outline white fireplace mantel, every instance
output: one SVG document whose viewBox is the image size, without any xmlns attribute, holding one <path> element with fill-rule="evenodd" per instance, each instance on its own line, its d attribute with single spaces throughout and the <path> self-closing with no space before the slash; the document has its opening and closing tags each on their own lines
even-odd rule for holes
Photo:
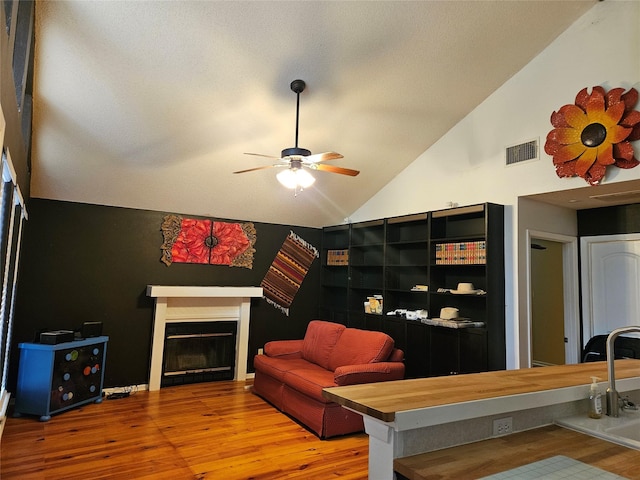
<svg viewBox="0 0 640 480">
<path fill-rule="evenodd" d="M 166 324 L 178 322 L 196 322 L 233 321 L 237 322 L 235 367 L 234 380 L 241 381 L 246 379 L 250 314 L 250 301 L 252 297 L 261 297 L 263 293 L 262 287 L 190 286 L 173 286 L 147 285 L 147 296 L 156 298 L 154 317 L 149 384 L 149 391 L 159 390 L 161 382 L 164 341 Z"/>
</svg>

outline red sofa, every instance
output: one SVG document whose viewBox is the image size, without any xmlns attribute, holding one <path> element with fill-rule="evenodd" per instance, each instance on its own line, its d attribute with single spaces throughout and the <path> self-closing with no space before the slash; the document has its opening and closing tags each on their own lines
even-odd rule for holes
<svg viewBox="0 0 640 480">
<path fill-rule="evenodd" d="M 271 341 L 264 346 L 264 355 L 255 355 L 254 362 L 255 373 L 253 391 L 280 410 L 294 418 L 322 438 L 362 431 L 363 427 L 362 416 L 322 397 L 322 388 L 402 379 L 404 375 L 403 352 L 394 347 L 394 340 L 385 333 L 348 328 L 343 325 L 314 319 L 309 324 L 303 340 Z"/>
</svg>

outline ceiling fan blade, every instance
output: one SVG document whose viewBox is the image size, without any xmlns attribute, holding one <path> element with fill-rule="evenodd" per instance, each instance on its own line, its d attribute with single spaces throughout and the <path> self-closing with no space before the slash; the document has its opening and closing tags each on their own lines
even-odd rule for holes
<svg viewBox="0 0 640 480">
<path fill-rule="evenodd" d="M 244 152 L 244 154 L 249 155 L 258 156 L 268 158 L 276 159 L 280 159 L 281 157 L 270 155 L 256 153 L 252 153 Z"/>
<path fill-rule="evenodd" d="M 264 166 L 247 169 L 233 172 L 235 174 L 244 173 L 259 170 L 271 168 L 275 167 L 277 165 L 266 165 L 268 166 Z"/>
<path fill-rule="evenodd" d="M 324 164 L 313 164 L 313 169 L 346 175 L 353 176 L 357 176 L 360 172 L 356 170 L 330 165 Z"/>
<path fill-rule="evenodd" d="M 327 152 L 323 153 L 310 155 L 305 158 L 305 162 L 315 163 L 332 160 L 343 158 L 343 155 L 335 152 Z"/>
</svg>

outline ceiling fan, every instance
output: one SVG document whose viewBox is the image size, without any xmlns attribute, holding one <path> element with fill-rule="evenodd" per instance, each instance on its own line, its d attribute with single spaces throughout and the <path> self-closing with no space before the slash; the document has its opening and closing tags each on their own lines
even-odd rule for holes
<svg viewBox="0 0 640 480">
<path fill-rule="evenodd" d="M 334 152 L 327 152 L 313 155 L 309 150 L 298 147 L 299 104 L 300 94 L 307 87 L 303 80 L 298 79 L 293 81 L 290 85 L 291 90 L 297 95 L 295 141 L 295 147 L 287 148 L 281 151 L 281 157 L 254 153 L 245 153 L 245 154 L 277 159 L 278 163 L 232 172 L 236 174 L 271 168 L 283 167 L 287 169 L 277 175 L 278 181 L 289 188 L 309 187 L 316 180 L 305 169 L 325 171 L 351 176 L 359 175 L 360 171 L 327 164 L 323 162 L 343 158 L 341 154 Z"/>
</svg>

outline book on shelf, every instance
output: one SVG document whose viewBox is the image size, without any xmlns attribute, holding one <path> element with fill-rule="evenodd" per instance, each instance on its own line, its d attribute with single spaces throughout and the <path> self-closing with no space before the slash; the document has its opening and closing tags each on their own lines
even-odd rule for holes
<svg viewBox="0 0 640 480">
<path fill-rule="evenodd" d="M 461 265 L 486 264 L 486 241 L 470 241 L 468 242 L 460 242 L 442 243 L 436 244 L 435 253 L 436 265 Z"/>
<path fill-rule="evenodd" d="M 348 265 L 349 261 L 349 249 L 336 249 L 332 250 L 327 250 L 327 265 L 332 266 L 344 266 Z"/>
</svg>

